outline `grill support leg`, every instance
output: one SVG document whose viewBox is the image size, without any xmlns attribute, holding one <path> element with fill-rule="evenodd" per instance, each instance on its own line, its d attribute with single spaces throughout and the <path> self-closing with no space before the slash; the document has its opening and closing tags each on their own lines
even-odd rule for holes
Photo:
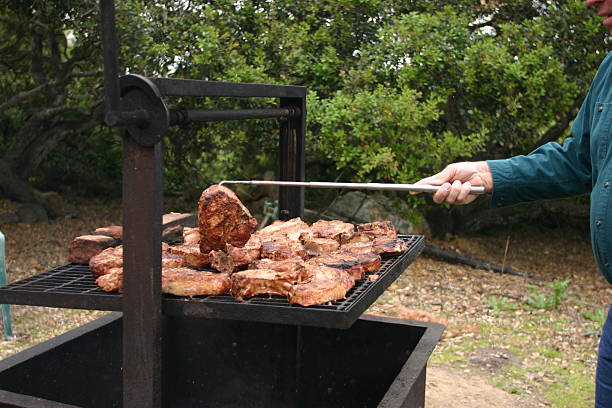
<svg viewBox="0 0 612 408">
<path fill-rule="evenodd" d="M 161 235 L 162 213 L 162 165 L 163 161 L 161 142 L 151 147 L 143 147 L 136 144 L 131 137 L 124 137 L 123 195 L 124 257 L 123 309 L 123 408 L 161 408 L 161 338 L 162 334 L 161 281 Z"/>
<path fill-rule="evenodd" d="M 297 117 L 293 117 L 281 121 L 281 125 L 279 145 L 280 155 L 280 180 L 291 181 L 304 181 L 305 177 L 305 138 L 306 116 L 306 97 L 301 98 L 280 98 L 280 104 L 281 108 L 298 108 L 301 114 Z M 279 217 L 282 221 L 297 217 L 303 217 L 304 211 L 304 187 L 279 187 Z"/>
</svg>

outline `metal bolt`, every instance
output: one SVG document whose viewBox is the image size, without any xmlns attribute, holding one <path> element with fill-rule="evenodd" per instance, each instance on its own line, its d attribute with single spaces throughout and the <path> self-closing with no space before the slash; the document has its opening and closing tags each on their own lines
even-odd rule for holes
<svg viewBox="0 0 612 408">
<path fill-rule="evenodd" d="M 603 221 L 601 220 L 597 220 L 596 222 L 596 226 L 601 226 L 603 223 Z"/>
<path fill-rule="evenodd" d="M 599 106 L 598 111 L 601 112 L 605 109 L 604 108 L 603 106 Z"/>
<path fill-rule="evenodd" d="M 603 186 L 605 187 L 603 188 L 608 188 L 609 186 L 609 182 L 605 181 L 607 182 L 604 182 Z"/>
</svg>

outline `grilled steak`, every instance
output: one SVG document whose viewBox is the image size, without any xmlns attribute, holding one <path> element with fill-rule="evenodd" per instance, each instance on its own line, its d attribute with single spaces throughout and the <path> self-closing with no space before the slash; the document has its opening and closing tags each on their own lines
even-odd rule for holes
<svg viewBox="0 0 612 408">
<path fill-rule="evenodd" d="M 106 249 L 94 256 L 89 261 L 89 266 L 91 271 L 94 275 L 99 276 L 109 273 L 110 269 L 119 267 L 120 269 L 123 265 L 123 245 Z"/>
<path fill-rule="evenodd" d="M 123 276 L 123 267 L 110 268 L 104 275 L 98 276 L 95 281 L 97 286 L 104 291 L 109 292 L 117 291 L 120 292 L 122 291 Z"/>
<path fill-rule="evenodd" d="M 226 252 L 233 261 L 236 267 L 248 264 L 260 258 L 262 245 L 260 238 L 256 235 L 252 235 L 243 247 L 235 247 L 231 244 L 227 244 L 226 248 Z"/>
<path fill-rule="evenodd" d="M 355 254 L 378 253 L 377 249 L 374 245 L 373 241 L 368 241 L 366 242 L 353 242 L 341 245 L 341 251 L 345 252 L 349 252 Z"/>
<path fill-rule="evenodd" d="M 377 271 L 381 265 L 381 257 L 375 253 L 355 254 L 348 252 L 339 252 L 313 258 L 308 262 L 311 263 L 320 264 L 329 267 L 341 269 L 351 274 L 352 277 L 356 280 L 363 279 L 367 273 L 371 273 Z"/>
<path fill-rule="evenodd" d="M 397 230 L 393 225 L 391 221 L 385 220 L 387 221 L 378 221 L 369 223 L 357 224 L 357 230 L 358 232 L 369 236 L 373 238 L 382 236 L 392 238 L 397 238 Z"/>
<path fill-rule="evenodd" d="M 332 253 L 336 251 L 340 248 L 339 242 L 333 239 L 329 238 L 321 238 L 311 237 L 313 238 L 308 238 L 302 241 L 308 257 L 312 257 Z"/>
<path fill-rule="evenodd" d="M 115 268 L 123 268 L 123 246 L 118 246 L 113 248 L 108 248 L 97 255 L 91 258 L 89 265 L 91 271 L 94 275 L 99 276 L 105 275 Z M 169 252 L 170 248 L 166 243 L 162 243 L 162 256 L 161 261 L 162 267 L 180 267 L 187 264 L 182 256 Z"/>
<path fill-rule="evenodd" d="M 228 274 L 222 273 L 216 273 L 205 271 L 199 271 L 187 268 L 169 268 L 162 270 L 161 287 L 162 293 L 170 294 L 178 296 L 218 295 L 226 293 L 230 288 L 231 282 Z"/>
<path fill-rule="evenodd" d="M 338 241 L 339 243 L 346 242 L 353 236 L 355 228 L 353 224 L 335 220 L 330 221 L 320 220 L 311 225 L 310 229 L 314 236 L 321 238 L 329 238 Z"/>
<path fill-rule="evenodd" d="M 193 269 L 182 267 L 163 267 L 161 279 L 162 293 L 166 293 L 181 296 L 217 295 L 226 293 L 229 289 L 231 283 L 228 274 L 199 271 Z M 96 279 L 96 283 L 103 291 L 110 292 L 116 291 L 121 292 L 123 283 L 123 268 L 113 268 L 107 274 L 100 276 Z"/>
<path fill-rule="evenodd" d="M 291 241 L 299 241 L 301 237 L 305 238 L 311 236 L 312 234 L 309 226 L 299 218 L 294 218 L 287 221 L 276 220 L 270 225 L 256 232 L 256 236 L 263 242 L 272 240 L 283 239 Z"/>
<path fill-rule="evenodd" d="M 408 248 L 407 244 L 401 239 L 385 237 L 381 236 L 382 237 L 374 238 L 373 245 L 376 251 L 382 256 L 396 255 L 405 252 Z"/>
<path fill-rule="evenodd" d="M 310 278 L 303 282 L 295 284 L 292 286 L 288 296 L 289 303 L 307 306 L 322 304 L 332 301 L 343 299 L 348 291 L 354 286 L 355 280 L 350 274 L 341 269 L 333 268 L 309 261 L 304 264 L 305 272 Z"/>
<path fill-rule="evenodd" d="M 276 261 L 271 259 L 265 258 L 258 260 L 253 261 L 249 266 L 249 269 L 269 269 L 281 272 L 289 272 L 294 270 L 300 267 L 304 260 L 298 256 Z"/>
<path fill-rule="evenodd" d="M 200 234 L 200 252 L 205 253 L 211 250 L 224 250 L 227 243 L 237 247 L 242 247 L 248 240 L 257 225 L 256 219 L 252 217 L 249 211 L 232 191 L 225 187 L 214 184 L 202 192 L 198 206 L 198 226 Z"/>
<path fill-rule="evenodd" d="M 184 227 L 182 233 L 183 237 L 183 243 L 186 245 L 199 245 L 200 239 L 200 235 L 199 230 L 198 228 Z"/>
<path fill-rule="evenodd" d="M 293 241 L 281 238 L 276 239 L 262 242 L 261 253 L 261 258 L 268 258 L 274 260 L 280 260 L 298 256 L 304 258 L 308 255 L 300 241 Z"/>
<path fill-rule="evenodd" d="M 302 275 L 300 270 L 289 271 L 281 272 L 269 269 L 251 269 L 245 271 L 237 272 L 231 275 L 231 294 L 239 300 L 261 294 L 285 296 L 288 296 L 294 283 L 301 281 Z"/>
<path fill-rule="evenodd" d="M 342 247 L 348 244 L 367 243 L 372 242 L 374 238 L 367 234 L 360 232 L 356 232 L 350 239 L 345 242 L 342 243 Z"/>
<path fill-rule="evenodd" d="M 169 252 L 174 255 L 183 258 L 183 266 L 188 266 L 196 268 L 203 268 L 211 263 L 211 256 L 210 252 L 204 253 L 200 252 L 199 244 L 195 243 L 196 244 L 186 244 L 174 246 L 169 246 Z"/>
<path fill-rule="evenodd" d="M 237 268 L 233 260 L 226 252 L 218 250 L 214 250 L 210 252 L 211 256 L 211 267 L 220 272 L 229 273 L 233 272 Z"/>
</svg>

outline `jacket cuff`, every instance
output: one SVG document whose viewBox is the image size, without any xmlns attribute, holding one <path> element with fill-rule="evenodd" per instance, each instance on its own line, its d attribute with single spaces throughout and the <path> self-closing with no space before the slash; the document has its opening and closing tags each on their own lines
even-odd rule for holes
<svg viewBox="0 0 612 408">
<path fill-rule="evenodd" d="M 513 172 L 512 167 L 509 160 L 486 160 L 492 173 L 493 184 L 493 188 L 491 202 L 491 207 L 495 208 L 499 208 L 518 203 L 517 202 L 514 191 Z"/>
</svg>

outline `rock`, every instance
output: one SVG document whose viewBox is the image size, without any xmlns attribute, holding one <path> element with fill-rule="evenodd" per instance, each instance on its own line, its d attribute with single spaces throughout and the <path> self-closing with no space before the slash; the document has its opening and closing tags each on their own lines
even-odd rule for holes
<svg viewBox="0 0 612 408">
<path fill-rule="evenodd" d="M 15 213 L 4 213 L 0 214 L 0 225 L 13 224 L 17 223 L 20 221 L 19 216 Z"/>
<path fill-rule="evenodd" d="M 46 209 L 42 205 L 33 203 L 27 203 L 17 210 L 17 215 L 20 221 L 29 223 L 43 221 L 47 221 L 48 217 Z"/>
<path fill-rule="evenodd" d="M 40 194 L 41 198 L 43 199 L 46 204 L 49 215 L 53 218 L 64 216 L 66 212 L 65 209 L 65 204 L 61 196 L 56 192 L 45 192 Z"/>
<path fill-rule="evenodd" d="M 68 261 L 72 263 L 84 264 L 84 265 L 88 264 L 91 257 L 99 253 L 103 250 L 114 245 L 116 241 L 111 237 L 100 235 L 85 235 L 74 238 L 69 247 L 69 254 Z"/>
<path fill-rule="evenodd" d="M 370 222 L 375 221 L 390 220 L 401 234 L 410 234 L 414 233 L 414 228 L 412 223 L 402 214 L 407 213 L 412 211 L 405 203 L 398 203 L 381 194 L 368 195 L 360 191 L 351 191 L 338 198 L 330 209 L 332 213 L 335 213 L 345 218 L 350 218 L 352 222 Z M 398 204 L 400 208 L 396 208 Z"/>
</svg>

